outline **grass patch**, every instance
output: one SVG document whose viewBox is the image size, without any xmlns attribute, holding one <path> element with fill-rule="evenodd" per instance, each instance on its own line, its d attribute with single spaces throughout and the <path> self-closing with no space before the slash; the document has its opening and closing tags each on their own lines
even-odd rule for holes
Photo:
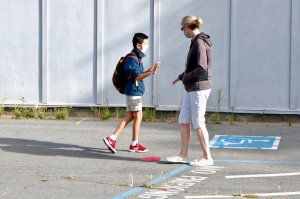
<svg viewBox="0 0 300 199">
<path fill-rule="evenodd" d="M 36 107 L 25 107 L 15 106 L 13 109 L 14 118 L 17 119 L 44 119 L 48 116 L 47 112 L 47 108 L 35 106 Z"/>
<path fill-rule="evenodd" d="M 35 118 L 38 119 L 44 119 L 48 116 L 47 112 L 47 108 L 41 107 L 36 106 L 34 110 Z"/>
<path fill-rule="evenodd" d="M 142 121 L 147 122 L 155 122 L 156 120 L 156 109 L 154 108 L 145 108 L 143 112 L 143 117 Z"/>
<path fill-rule="evenodd" d="M 109 120 L 112 116 L 112 115 L 108 107 L 109 106 L 106 106 L 102 108 L 101 113 L 101 119 L 104 120 Z"/>
<path fill-rule="evenodd" d="M 34 108 L 20 107 L 14 107 L 14 113 L 15 119 L 31 119 L 35 118 L 35 115 Z"/>
<path fill-rule="evenodd" d="M 173 115 L 173 116 L 170 121 L 173 123 L 177 123 L 178 121 L 178 119 L 180 111 L 175 111 Z"/>
<path fill-rule="evenodd" d="M 243 197 L 248 198 L 258 198 L 258 196 L 253 194 L 245 194 L 247 195 L 243 195 Z"/>
<path fill-rule="evenodd" d="M 2 104 L 0 104 L 0 118 L 4 113 L 4 105 Z"/>
<path fill-rule="evenodd" d="M 101 118 L 101 109 L 100 108 L 92 107 L 91 108 L 91 109 L 94 113 L 96 118 Z"/>
<path fill-rule="evenodd" d="M 21 97 L 20 100 L 22 103 L 22 105 L 16 106 L 13 108 L 14 116 L 17 119 L 45 119 L 47 116 L 47 108 L 44 108 L 40 107 L 37 105 L 34 107 L 26 107 L 24 104 L 26 101 L 24 97 Z"/>
<path fill-rule="evenodd" d="M 235 117 L 234 113 L 228 113 L 227 115 L 227 119 L 229 123 L 229 124 L 233 125 L 235 120 Z"/>
<path fill-rule="evenodd" d="M 145 183 L 140 187 L 145 188 L 152 188 L 152 186 L 146 183 Z"/>
<path fill-rule="evenodd" d="M 220 115 L 221 109 L 221 104 L 224 98 L 224 96 L 221 89 L 218 89 L 217 98 L 217 104 L 216 111 L 212 114 L 212 118 L 211 119 L 213 123 L 218 124 L 222 124 Z"/>
<path fill-rule="evenodd" d="M 68 119 L 70 114 L 71 108 L 72 107 L 63 107 L 61 108 L 56 108 L 54 109 L 55 115 L 55 119 L 60 120 L 64 120 Z"/>
<path fill-rule="evenodd" d="M 106 99 L 104 105 L 104 106 L 101 110 L 101 119 L 104 120 L 109 120 L 112 116 L 112 115 L 109 108 L 109 101 L 107 97 L 107 93 L 106 95 Z"/>
<path fill-rule="evenodd" d="M 106 107 L 99 108 L 93 107 L 91 109 L 94 113 L 96 118 L 98 118 L 104 120 L 109 120 L 112 116 L 110 109 L 106 106 Z"/>
<path fill-rule="evenodd" d="M 123 118 L 125 115 L 125 109 L 123 108 L 118 107 L 116 108 L 115 109 L 115 117 L 119 119 L 119 118 Z"/>
</svg>

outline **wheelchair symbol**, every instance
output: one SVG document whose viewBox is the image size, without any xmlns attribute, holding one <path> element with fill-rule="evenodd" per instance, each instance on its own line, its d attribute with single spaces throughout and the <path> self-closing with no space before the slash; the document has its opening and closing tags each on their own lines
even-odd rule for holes
<svg viewBox="0 0 300 199">
<path fill-rule="evenodd" d="M 266 143 L 271 142 L 271 140 L 267 140 L 261 139 L 263 140 L 259 140 L 253 139 L 255 140 L 248 138 L 243 138 L 239 139 L 235 138 L 225 138 L 220 140 L 223 144 L 224 145 L 226 146 L 231 145 L 238 145 L 247 144 L 251 144 L 255 142 L 261 142 Z"/>
</svg>

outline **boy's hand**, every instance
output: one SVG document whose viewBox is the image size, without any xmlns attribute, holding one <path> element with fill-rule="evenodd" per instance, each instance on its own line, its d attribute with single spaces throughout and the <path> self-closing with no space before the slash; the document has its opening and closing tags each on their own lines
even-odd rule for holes
<svg viewBox="0 0 300 199">
<path fill-rule="evenodd" d="M 154 68 L 158 68 L 160 65 L 160 61 L 158 61 L 154 64 Z"/>
<path fill-rule="evenodd" d="M 155 63 L 152 68 L 153 70 L 153 74 L 155 74 L 157 69 L 158 69 L 159 66 L 160 68 L 160 61 L 159 61 Z"/>
</svg>

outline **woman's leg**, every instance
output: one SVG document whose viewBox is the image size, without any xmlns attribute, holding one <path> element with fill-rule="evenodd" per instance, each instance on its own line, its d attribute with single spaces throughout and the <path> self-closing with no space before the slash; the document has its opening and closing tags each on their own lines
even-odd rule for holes
<svg viewBox="0 0 300 199">
<path fill-rule="evenodd" d="M 181 149 L 179 155 L 179 156 L 183 157 L 187 157 L 188 155 L 188 151 L 190 138 L 191 132 L 191 107 L 189 95 L 188 93 L 185 93 L 183 97 L 181 108 L 179 116 L 179 122 L 181 130 Z"/>
<path fill-rule="evenodd" d="M 191 132 L 191 126 L 188 122 L 188 124 L 182 124 L 180 125 L 181 129 L 181 150 L 179 154 L 179 156 L 183 157 L 187 157 L 188 155 L 188 151 L 190 138 Z"/>
<path fill-rule="evenodd" d="M 203 158 L 205 159 L 209 159 L 213 158 L 211 156 L 209 145 L 209 135 L 207 130 L 205 126 L 204 127 L 198 128 L 197 131 L 198 140 L 199 140 L 201 146 Z"/>
<path fill-rule="evenodd" d="M 196 129 L 197 133 L 198 139 L 200 143 L 203 156 L 204 159 L 211 159 L 211 155 L 209 145 L 209 135 L 206 127 L 205 120 L 206 105 L 210 93 L 210 89 L 206 90 L 203 90 L 195 92 L 191 92 L 191 101 L 192 117 L 193 127 Z"/>
</svg>

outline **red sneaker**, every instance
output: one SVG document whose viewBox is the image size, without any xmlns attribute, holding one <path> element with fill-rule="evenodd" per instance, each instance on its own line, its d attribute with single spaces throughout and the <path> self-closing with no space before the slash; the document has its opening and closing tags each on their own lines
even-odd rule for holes
<svg viewBox="0 0 300 199">
<path fill-rule="evenodd" d="M 107 138 L 103 138 L 103 141 L 108 148 L 112 153 L 116 153 L 116 151 L 115 147 L 116 141 L 113 140 L 109 137 L 105 137 Z"/>
<path fill-rule="evenodd" d="M 139 144 L 137 144 L 134 146 L 130 145 L 129 151 L 132 152 L 137 152 L 141 153 L 148 152 L 148 148 L 145 147 L 138 143 Z"/>
</svg>

